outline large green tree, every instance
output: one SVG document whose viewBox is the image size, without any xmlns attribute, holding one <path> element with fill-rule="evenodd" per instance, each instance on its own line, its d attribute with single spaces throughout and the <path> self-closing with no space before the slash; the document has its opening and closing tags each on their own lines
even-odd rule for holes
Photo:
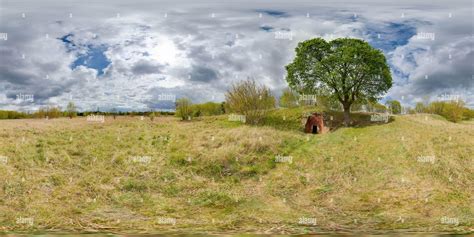
<svg viewBox="0 0 474 237">
<path fill-rule="evenodd" d="M 333 40 L 328 42 L 320 38 L 315 38 L 299 43 L 296 49 L 296 56 L 292 63 L 286 66 L 287 74 L 287 81 L 290 87 L 301 94 L 324 94 L 332 96 L 340 102 L 344 110 L 344 119 L 346 126 L 350 124 L 350 109 L 352 104 L 356 101 L 361 101 L 376 100 L 392 86 L 392 80 L 389 68 L 385 57 L 381 51 L 370 46 L 367 42 L 357 39 L 342 38 Z"/>
</svg>

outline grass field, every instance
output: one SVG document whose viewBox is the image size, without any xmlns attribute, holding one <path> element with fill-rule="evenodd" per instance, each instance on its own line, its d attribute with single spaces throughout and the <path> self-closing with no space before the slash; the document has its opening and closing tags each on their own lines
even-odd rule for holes
<svg viewBox="0 0 474 237">
<path fill-rule="evenodd" d="M 261 233 L 378 232 L 405 231 L 466 233 L 474 229 L 474 122 L 454 124 L 434 115 L 413 115 L 397 116 L 388 123 L 336 129 L 324 135 L 305 135 L 299 128 L 296 113 L 276 111 L 267 126 L 250 126 L 228 121 L 226 116 L 209 117 L 183 122 L 173 117 L 157 117 L 153 122 L 146 118 L 132 117 L 106 118 L 104 123 L 88 122 L 85 118 L 42 120 L 0 120 L 0 231 L 78 231 L 127 233 L 132 232 L 240 232 Z"/>
</svg>

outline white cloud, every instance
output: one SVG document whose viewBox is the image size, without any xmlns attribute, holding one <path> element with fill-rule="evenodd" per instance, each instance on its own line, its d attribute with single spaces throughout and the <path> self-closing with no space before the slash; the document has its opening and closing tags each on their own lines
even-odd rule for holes
<svg viewBox="0 0 474 237">
<path fill-rule="evenodd" d="M 423 96 L 433 97 L 443 92 L 464 94 L 464 98 L 472 106 L 474 102 L 472 95 L 472 26 L 470 11 L 464 8 L 467 1 L 436 2 L 428 4 L 423 2 L 401 1 L 397 4 L 388 5 L 373 1 L 345 2 L 341 1 L 321 2 L 317 4 L 275 2 L 270 4 L 246 2 L 221 4 L 209 8 L 181 1 L 174 1 L 157 3 L 137 1 L 114 4 L 104 1 L 87 4 L 67 4 L 59 1 L 31 2 L 31 9 L 12 1 L 3 1 L 1 26 L 9 35 L 9 41 L 0 42 L 1 61 L 0 94 L 0 109 L 13 108 L 10 99 L 15 93 L 23 92 L 34 93 L 38 98 L 33 105 L 23 105 L 24 109 L 34 109 L 47 104 L 57 104 L 64 107 L 71 98 L 83 109 L 110 109 L 114 107 L 137 110 L 157 109 L 161 105 L 156 100 L 156 94 L 161 92 L 174 93 L 177 97 L 187 96 L 198 102 L 210 100 L 223 101 L 225 92 L 233 82 L 251 77 L 268 86 L 277 94 L 286 86 L 284 66 L 292 60 L 297 42 L 318 36 L 328 39 L 339 37 L 352 37 L 363 38 L 376 45 L 390 46 L 388 42 L 396 42 L 405 36 L 390 27 L 391 22 L 416 28 L 416 32 L 435 33 L 435 40 L 423 40 L 412 38 L 385 52 L 394 69 L 394 85 L 387 95 L 409 105 Z M 81 66 L 71 69 L 71 65 L 77 57 L 88 50 L 89 45 L 103 46 L 105 55 L 110 62 L 103 75 L 98 75 L 98 70 Z M 70 50 L 58 38 L 72 33 L 71 39 L 76 46 Z M 275 38 L 275 31 L 291 32 L 292 40 Z M 282 17 L 256 10 L 265 9 L 283 12 Z M 381 39 L 376 39 L 375 34 L 383 34 Z M 21 12 L 26 12 L 26 18 L 21 17 Z"/>
</svg>

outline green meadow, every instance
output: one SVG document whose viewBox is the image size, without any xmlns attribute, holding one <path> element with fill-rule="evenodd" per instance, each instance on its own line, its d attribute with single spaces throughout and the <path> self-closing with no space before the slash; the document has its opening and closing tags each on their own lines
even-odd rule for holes
<svg viewBox="0 0 474 237">
<path fill-rule="evenodd" d="M 152 121 L 147 118 L 120 116 L 116 118 L 106 117 L 104 123 L 87 121 L 85 117 L 49 119 L 0 120 L 0 232 L 58 232 L 167 233 L 253 233 L 282 234 L 367 232 L 371 233 L 410 232 L 444 232 L 465 233 L 473 231 L 474 221 L 474 122 L 452 123 L 439 116 L 427 114 L 392 116 L 388 123 L 371 123 L 370 115 L 358 114 L 353 115 L 358 124 L 352 127 L 332 126 L 329 133 L 316 135 L 302 133 L 301 110 L 282 109 L 271 112 L 262 126 L 252 126 L 228 120 L 227 115 L 202 117 L 189 121 L 183 121 L 171 116 L 158 116 Z M 327 123 L 338 120 L 341 116 L 335 114 Z"/>
</svg>

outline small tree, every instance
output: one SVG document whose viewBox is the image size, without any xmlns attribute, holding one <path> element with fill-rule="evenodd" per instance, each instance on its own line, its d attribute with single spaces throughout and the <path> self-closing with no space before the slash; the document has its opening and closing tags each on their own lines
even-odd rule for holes
<svg viewBox="0 0 474 237">
<path fill-rule="evenodd" d="M 49 106 L 47 110 L 47 114 L 48 118 L 59 118 L 61 115 L 62 114 L 61 109 L 59 106 Z"/>
<path fill-rule="evenodd" d="M 152 113 L 149 113 L 149 117 L 151 121 L 155 121 L 154 120 L 156 116 L 154 111 L 150 112 Z"/>
<path fill-rule="evenodd" d="M 424 113 L 426 109 L 424 103 L 420 102 L 417 102 L 415 106 L 415 112 L 418 113 Z"/>
<path fill-rule="evenodd" d="M 117 109 L 116 108 L 112 108 L 111 113 L 113 117 L 114 121 L 116 119 L 117 111 Z"/>
<path fill-rule="evenodd" d="M 289 108 L 293 108 L 298 106 L 299 105 L 298 100 L 299 98 L 297 93 L 289 88 L 286 88 L 283 92 L 282 96 L 280 97 L 279 104 L 282 107 Z"/>
<path fill-rule="evenodd" d="M 71 120 L 72 118 L 77 116 L 76 107 L 74 103 L 73 102 L 69 102 L 67 106 L 67 115 L 68 115 Z"/>
<path fill-rule="evenodd" d="M 266 114 L 267 110 L 275 107 L 275 99 L 271 93 L 269 88 L 262 86 L 258 86 L 254 80 L 246 80 L 233 85 L 231 89 L 227 91 L 226 98 L 226 104 L 230 111 L 238 114 L 245 115 L 247 123 L 256 124 L 262 120 Z"/>
<path fill-rule="evenodd" d="M 191 118 L 193 112 L 191 106 L 192 108 L 192 104 L 191 101 L 187 98 L 184 97 L 179 99 L 176 102 L 176 116 L 181 117 L 182 120 L 187 120 Z"/>
<path fill-rule="evenodd" d="M 389 100 L 391 101 L 387 101 L 386 104 L 392 113 L 393 114 L 400 114 L 402 110 L 402 108 L 400 102 L 396 100 Z"/>
</svg>

